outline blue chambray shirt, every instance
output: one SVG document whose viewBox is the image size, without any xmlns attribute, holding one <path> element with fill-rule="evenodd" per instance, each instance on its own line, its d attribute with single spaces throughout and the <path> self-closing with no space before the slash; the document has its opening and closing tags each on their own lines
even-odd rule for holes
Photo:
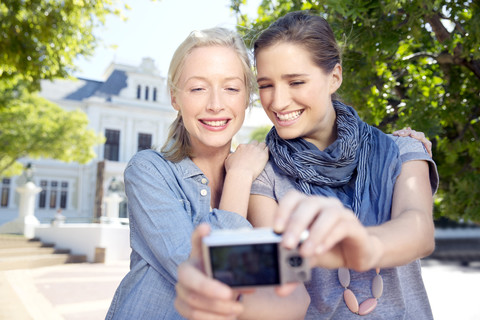
<svg viewBox="0 0 480 320">
<path fill-rule="evenodd" d="M 202 222 L 209 223 L 213 229 L 231 229 L 251 226 L 247 220 L 236 213 L 210 208 L 210 191 L 208 180 L 201 170 L 188 157 L 177 164 L 164 159 L 161 153 L 153 150 L 145 150 L 136 154 L 129 162 L 124 173 L 124 177 L 130 220 L 130 239 L 132 251 L 130 265 L 130 271 L 124 278 L 116 291 L 109 310 L 105 319 L 184 319 L 174 309 L 175 285 L 177 278 L 177 266 L 187 259 L 191 250 L 190 238 L 195 227 Z"/>
</svg>

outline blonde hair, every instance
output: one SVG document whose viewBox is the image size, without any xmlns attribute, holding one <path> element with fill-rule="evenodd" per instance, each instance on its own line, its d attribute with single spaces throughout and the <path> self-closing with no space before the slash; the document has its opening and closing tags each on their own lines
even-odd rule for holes
<svg viewBox="0 0 480 320">
<path fill-rule="evenodd" d="M 171 95 L 175 95 L 178 88 L 177 85 L 182 73 L 186 58 L 195 48 L 213 46 L 219 46 L 231 48 L 236 52 L 241 62 L 244 73 L 247 93 L 246 106 L 250 105 L 253 94 L 256 88 L 256 80 L 252 69 L 250 56 L 243 41 L 236 32 L 223 28 L 217 27 L 198 31 L 193 31 L 180 45 L 176 50 L 170 64 L 168 74 L 168 88 Z M 191 145 L 189 135 L 184 126 L 182 116 L 179 111 L 177 117 L 171 125 L 166 142 L 161 149 L 166 159 L 173 162 L 178 162 L 187 157 L 191 156 Z"/>
</svg>

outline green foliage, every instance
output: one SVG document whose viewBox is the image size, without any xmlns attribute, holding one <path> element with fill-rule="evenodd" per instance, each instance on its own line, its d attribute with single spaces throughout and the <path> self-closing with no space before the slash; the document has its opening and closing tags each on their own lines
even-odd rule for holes
<svg viewBox="0 0 480 320">
<path fill-rule="evenodd" d="M 264 127 L 260 127 L 252 131 L 252 132 L 250 135 L 251 142 L 252 141 L 264 142 L 267 134 L 270 130 L 273 127 L 271 126 L 262 126 Z"/>
<path fill-rule="evenodd" d="M 40 82 L 45 79 L 66 78 L 75 70 L 74 60 L 79 56 L 89 56 L 99 41 L 93 34 L 93 30 L 103 25 L 107 15 L 112 14 L 122 15 L 117 6 L 117 0 L 96 1 L 82 0 L 2 0 L 0 4 L 0 176 L 19 174 L 22 167 L 17 161 L 21 157 L 48 158 L 85 163 L 94 157 L 92 146 L 102 142 L 102 138 L 87 128 L 88 121 L 86 115 L 80 111 L 67 112 L 54 104 L 46 101 L 35 94 L 40 88 Z"/>
<path fill-rule="evenodd" d="M 355 107 L 364 120 L 387 132 L 408 126 L 423 132 L 433 143 L 433 150 L 440 176 L 440 188 L 436 198 L 436 217 L 445 216 L 450 218 L 480 221 L 480 27 L 480 5 L 478 1 L 440 0 L 419 1 L 385 0 L 381 1 L 323 0 L 312 1 L 304 0 L 263 0 L 258 10 L 258 17 L 253 21 L 241 13 L 241 6 L 236 6 L 240 32 L 244 34 L 247 43 L 251 44 L 257 34 L 277 18 L 293 10 L 309 10 L 326 18 L 332 27 L 343 50 L 343 84 L 339 94 L 345 102 Z"/>
<path fill-rule="evenodd" d="M 98 42 L 92 31 L 103 24 L 107 15 L 114 13 L 120 14 L 119 10 L 114 8 L 114 0 L 100 1 L 68 0 L 61 1 L 49 0 L 3 0 L 0 4 L 0 82 L 4 83 L 11 82 L 13 87 L 21 78 L 28 83 L 30 90 L 39 89 L 39 80 L 68 77 L 75 68 L 74 61 L 79 55 L 90 55 Z"/>
<path fill-rule="evenodd" d="M 25 92 L 20 99 L 11 100 L 8 107 L 2 110 L 0 120 L 0 175 L 10 176 L 20 174 L 23 167 L 17 160 L 23 157 L 38 158 L 53 158 L 67 162 L 76 161 L 80 163 L 86 163 L 94 157 L 93 145 L 103 143 L 104 139 L 88 128 L 88 119 L 84 112 L 78 111 L 67 111 L 39 96 Z"/>
</svg>

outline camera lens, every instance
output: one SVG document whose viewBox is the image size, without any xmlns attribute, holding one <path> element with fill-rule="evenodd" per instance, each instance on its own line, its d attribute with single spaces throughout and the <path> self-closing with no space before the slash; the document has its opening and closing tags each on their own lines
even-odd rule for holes
<svg viewBox="0 0 480 320">
<path fill-rule="evenodd" d="M 293 257 L 289 257 L 288 261 L 290 265 L 290 266 L 294 267 L 298 267 L 302 265 L 303 261 L 302 257 L 298 256 L 291 256 Z"/>
</svg>

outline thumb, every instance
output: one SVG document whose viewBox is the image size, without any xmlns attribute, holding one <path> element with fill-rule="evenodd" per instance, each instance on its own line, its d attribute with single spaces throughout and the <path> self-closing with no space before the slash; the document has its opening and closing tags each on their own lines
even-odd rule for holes
<svg viewBox="0 0 480 320">
<path fill-rule="evenodd" d="M 190 255 L 190 260 L 203 270 L 203 266 L 202 243 L 202 238 L 206 236 L 210 233 L 210 227 L 207 223 L 203 223 L 197 226 L 192 234 L 191 239 L 191 243 L 192 247 Z"/>
</svg>

